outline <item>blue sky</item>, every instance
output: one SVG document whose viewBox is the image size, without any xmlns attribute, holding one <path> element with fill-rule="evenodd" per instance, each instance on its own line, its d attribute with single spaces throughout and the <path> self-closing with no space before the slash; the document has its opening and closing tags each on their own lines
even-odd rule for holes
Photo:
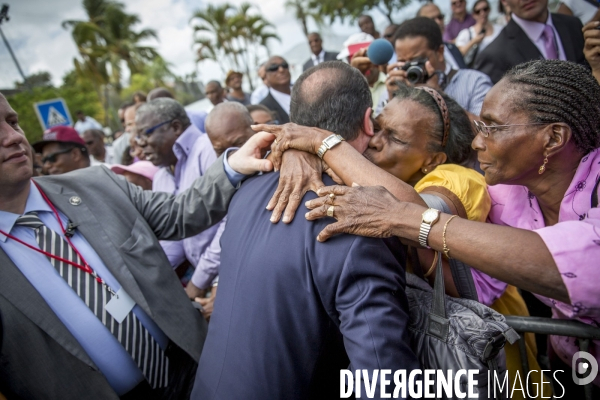
<svg viewBox="0 0 600 400">
<path fill-rule="evenodd" d="M 68 31 L 61 27 L 61 21 L 71 19 L 86 19 L 80 0 L 0 0 L 0 2 L 9 4 L 11 21 L 3 23 L 2 28 L 17 56 L 23 70 L 27 74 L 43 71 L 48 71 L 52 74 L 54 82 L 58 84 L 63 74 L 73 67 L 73 58 L 77 57 L 77 50 Z M 180 76 L 198 70 L 200 80 L 206 82 L 210 79 L 223 79 L 221 69 L 213 62 L 206 62 L 197 66 L 192 48 L 192 29 L 189 24 L 189 19 L 195 10 L 207 3 L 199 0 L 121 0 L 126 6 L 128 12 L 138 14 L 142 20 L 138 28 L 152 28 L 158 31 L 159 41 L 152 42 L 164 58 L 172 64 L 173 71 Z M 257 5 L 265 18 L 275 25 L 277 33 L 282 38 L 282 42 L 271 41 L 271 53 L 283 54 L 297 45 L 306 41 L 299 25 L 290 12 L 285 9 L 283 0 L 261 0 L 251 2 Z M 4 44 L 0 42 L 0 88 L 11 88 L 20 77 Z M 355 25 L 335 23 L 328 31 L 342 37 L 346 37 L 359 30 Z M 387 24 L 387 19 L 374 10 L 373 14 L 378 30 L 383 30 Z M 414 4 L 402 11 L 402 16 L 413 16 L 418 6 Z M 233 4 L 240 4 L 244 0 L 229 0 Z M 217 0 L 210 3 L 217 4 L 227 2 L 224 0 Z"/>
</svg>

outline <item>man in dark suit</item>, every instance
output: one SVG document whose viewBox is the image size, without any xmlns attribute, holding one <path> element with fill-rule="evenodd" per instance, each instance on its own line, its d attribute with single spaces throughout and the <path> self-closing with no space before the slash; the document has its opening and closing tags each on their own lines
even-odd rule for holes
<svg viewBox="0 0 600 400">
<path fill-rule="evenodd" d="M 265 206 L 278 185 L 279 173 L 272 173 L 252 178 L 244 183 L 230 205 L 227 226 L 223 235 L 219 291 L 191 398 L 196 400 L 227 399 L 332 399 L 340 396 L 340 369 L 392 370 L 420 368 L 411 348 L 407 330 L 408 314 L 405 286 L 404 256 L 399 243 L 342 234 L 326 244 L 318 243 L 315 238 L 328 221 L 310 222 L 299 216 L 288 224 L 272 224 Z M 368 84 L 359 71 L 342 62 L 331 62 L 318 65 L 302 74 L 293 89 L 291 115 L 294 122 L 328 129 L 339 134 L 360 152 L 364 152 L 373 133 L 371 99 Z M 317 196 L 312 192 L 304 196 L 303 202 Z M 332 180 L 324 175 L 324 184 L 333 184 Z"/>
<path fill-rule="evenodd" d="M 191 305 L 157 240 L 179 240 L 198 233 L 222 219 L 240 178 L 236 172 L 249 173 L 266 169 L 270 161 L 249 158 L 249 152 L 257 154 L 259 138 L 255 136 L 224 163 L 222 157 L 187 191 L 178 196 L 144 191 L 102 166 L 81 169 L 67 174 L 32 179 L 32 154 L 15 112 L 0 93 L 0 268 L 0 392 L 10 399 L 112 399 L 187 399 L 189 395 L 206 333 L 206 323 Z"/>
<path fill-rule="evenodd" d="M 337 53 L 331 52 L 326 52 L 323 48 L 322 43 L 322 39 L 319 33 L 314 32 L 308 35 L 308 40 L 311 51 L 311 58 L 307 60 L 303 66 L 303 72 L 310 68 L 319 64 L 326 61 L 332 61 L 336 60 Z"/>
<path fill-rule="evenodd" d="M 488 74 L 494 83 L 498 82 L 507 71 L 518 64 L 537 59 L 557 59 L 571 61 L 582 64 L 586 61 L 583 54 L 584 42 L 582 31 L 582 24 L 578 18 L 559 14 L 551 14 L 548 9 L 548 0 L 537 0 L 525 3 L 518 0 L 506 0 L 507 5 L 511 7 L 512 17 L 510 21 L 494 41 L 478 54 L 475 60 L 474 68 Z"/>
<path fill-rule="evenodd" d="M 269 94 L 260 103 L 276 113 L 278 119 L 278 123 L 282 124 L 290 122 L 289 116 L 290 110 L 291 76 L 289 70 L 289 65 L 286 60 L 279 56 L 273 56 L 265 63 L 266 77 L 266 82 L 269 89 Z"/>
</svg>

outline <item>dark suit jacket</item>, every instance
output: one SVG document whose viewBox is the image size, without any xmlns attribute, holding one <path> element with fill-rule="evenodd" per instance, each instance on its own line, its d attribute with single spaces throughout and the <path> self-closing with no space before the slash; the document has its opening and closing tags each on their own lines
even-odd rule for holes
<svg viewBox="0 0 600 400">
<path fill-rule="evenodd" d="M 264 105 L 270 110 L 276 113 L 279 124 L 284 124 L 290 122 L 289 115 L 281 106 L 272 95 L 270 91 L 266 98 L 261 101 L 260 104 Z"/>
<path fill-rule="evenodd" d="M 498 82 L 506 72 L 516 65 L 529 61 L 544 58 L 539 50 L 517 23 L 511 20 L 494 41 L 478 54 L 475 60 L 474 68 L 487 74 L 494 83 Z M 552 20 L 561 40 L 567 60 L 582 64 L 586 61 L 583 53 L 584 41 L 582 31 L 582 23 L 578 18 L 559 14 L 552 14 Z"/>
<path fill-rule="evenodd" d="M 418 369 L 418 362 L 411 348 L 408 333 L 408 308 L 405 293 L 405 274 L 402 248 L 399 243 L 350 235 L 339 235 L 324 243 L 316 242 L 317 234 L 328 224 L 334 222 L 331 217 L 311 223 L 302 216 L 308 210 L 302 206 L 291 224 L 272 224 L 265 206 L 277 187 L 279 174 L 272 173 L 250 179 L 244 183 L 232 201 L 228 214 L 227 226 L 221 239 L 222 250 L 219 289 L 206 343 L 201 357 L 191 398 L 195 400 L 228 399 L 262 400 L 277 399 L 339 398 L 339 371 L 348 367 L 348 357 L 353 369 Z M 300 203 L 315 198 L 316 194 L 309 192 Z M 334 184 L 329 177 L 324 176 L 324 184 Z"/>
<path fill-rule="evenodd" d="M 330 52 L 325 52 L 324 58 L 324 62 L 329 61 L 333 61 L 337 60 L 337 57 L 338 53 Z M 313 61 L 311 56 L 304 64 L 303 67 L 303 72 L 314 66 L 314 65 Z"/>
<path fill-rule="evenodd" d="M 199 359 L 206 333 L 206 323 L 191 305 L 159 244 L 158 239 L 177 240 L 196 234 L 223 219 L 235 189 L 225 175 L 221 158 L 188 190 L 176 197 L 168 194 L 145 191 L 114 174 L 105 167 L 93 167 L 58 176 L 35 178 L 38 184 L 54 205 L 74 223 L 79 224 L 77 229 L 87 240 L 125 290 L 156 323 L 170 340 L 195 360 Z M 78 400 L 85 399 L 119 399 L 101 372 L 74 337 L 6 254 L 0 248 L 0 392 L 9 398 Z M 68 202 L 72 196 L 78 196 L 83 201 L 75 207 Z"/>
</svg>

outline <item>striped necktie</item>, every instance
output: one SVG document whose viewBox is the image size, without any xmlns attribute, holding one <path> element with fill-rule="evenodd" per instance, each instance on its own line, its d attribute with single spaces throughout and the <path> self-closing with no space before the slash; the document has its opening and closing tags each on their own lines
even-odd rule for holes
<svg viewBox="0 0 600 400">
<path fill-rule="evenodd" d="M 112 296 L 106 287 L 98 282 L 94 277 L 84 271 L 69 264 L 48 256 L 50 262 L 60 275 L 123 346 L 140 369 L 152 388 L 161 388 L 168 385 L 168 359 L 158 344 L 132 311 L 120 324 L 106 311 L 105 306 Z M 45 225 L 34 211 L 18 218 L 15 225 L 31 228 L 35 231 L 36 239 L 41 250 L 77 264 L 82 265 L 82 260 L 65 239 Z"/>
</svg>

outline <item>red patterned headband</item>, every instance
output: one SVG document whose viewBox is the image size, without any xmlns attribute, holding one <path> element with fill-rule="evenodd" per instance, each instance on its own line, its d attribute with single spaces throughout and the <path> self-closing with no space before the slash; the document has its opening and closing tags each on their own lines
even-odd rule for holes
<svg viewBox="0 0 600 400">
<path fill-rule="evenodd" d="M 445 147 L 448 137 L 450 129 L 450 123 L 449 112 L 445 101 L 439 92 L 431 88 L 425 86 L 421 86 L 416 89 L 420 89 L 430 94 L 437 104 L 442 115 L 443 120 L 444 130 L 442 140 L 442 147 Z"/>
</svg>

